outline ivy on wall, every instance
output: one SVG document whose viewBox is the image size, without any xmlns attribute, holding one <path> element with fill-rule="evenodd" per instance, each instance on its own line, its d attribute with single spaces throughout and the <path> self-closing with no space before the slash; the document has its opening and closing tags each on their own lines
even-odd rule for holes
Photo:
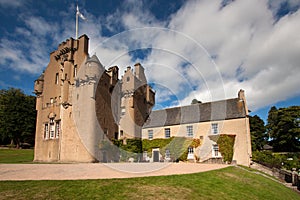
<svg viewBox="0 0 300 200">
<path fill-rule="evenodd" d="M 170 137 L 172 138 L 164 139 L 155 139 L 151 140 L 145 139 L 143 141 L 143 151 L 147 151 L 149 157 L 150 156 L 151 156 L 153 147 L 154 148 L 159 148 L 162 156 L 165 157 L 165 153 L 167 148 L 170 152 L 170 157 L 172 161 L 179 160 L 183 161 L 187 160 L 188 151 L 188 147 L 191 147 L 196 148 L 201 145 L 201 143 L 200 139 L 196 139 L 181 137 Z"/>
<path fill-rule="evenodd" d="M 170 153 L 170 158 L 174 161 L 179 160 L 183 161 L 187 160 L 188 151 L 188 147 L 198 148 L 201 144 L 201 139 L 196 139 L 181 137 L 172 137 L 167 139 L 156 139 L 150 140 L 146 139 L 142 140 L 138 139 L 127 139 L 125 145 L 122 140 L 114 140 L 112 141 L 115 146 L 119 148 L 119 152 L 121 156 L 121 161 L 127 161 L 132 156 L 135 160 L 139 160 L 142 152 L 146 152 L 150 158 L 152 155 L 152 149 L 159 148 L 161 156 L 165 157 L 166 148 Z"/>
<path fill-rule="evenodd" d="M 219 146 L 219 150 L 222 155 L 224 162 L 232 162 L 233 154 L 234 145 L 235 141 L 235 135 L 226 135 L 222 134 L 218 136 L 217 143 Z"/>
</svg>

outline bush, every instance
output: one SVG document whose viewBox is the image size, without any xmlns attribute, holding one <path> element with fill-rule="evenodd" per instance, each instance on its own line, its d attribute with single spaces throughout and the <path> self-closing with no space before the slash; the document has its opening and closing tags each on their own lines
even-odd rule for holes
<svg viewBox="0 0 300 200">
<path fill-rule="evenodd" d="M 276 168 L 280 169 L 283 168 L 289 170 L 290 170 L 293 168 L 300 169 L 300 154 L 298 153 L 274 153 L 265 151 L 261 152 L 259 151 L 255 151 L 251 154 L 253 155 L 252 160 L 256 162 L 266 166 L 270 168 Z"/>
</svg>

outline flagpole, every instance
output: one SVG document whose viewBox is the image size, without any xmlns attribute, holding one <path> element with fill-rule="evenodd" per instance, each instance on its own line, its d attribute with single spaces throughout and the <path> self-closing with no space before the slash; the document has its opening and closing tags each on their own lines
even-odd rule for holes
<svg viewBox="0 0 300 200">
<path fill-rule="evenodd" d="M 76 17 L 76 34 L 75 38 L 77 41 L 78 37 L 78 6 L 77 4 Z"/>
</svg>

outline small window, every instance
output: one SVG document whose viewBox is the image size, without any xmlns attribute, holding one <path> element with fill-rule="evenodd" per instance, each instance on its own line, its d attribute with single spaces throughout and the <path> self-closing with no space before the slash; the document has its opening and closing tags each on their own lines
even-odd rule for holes
<svg viewBox="0 0 300 200">
<path fill-rule="evenodd" d="M 126 109 L 125 111 L 125 107 L 121 107 L 121 116 L 125 115 Z"/>
<path fill-rule="evenodd" d="M 44 124 L 44 139 L 48 139 L 49 137 L 49 133 L 48 124 Z"/>
<path fill-rule="evenodd" d="M 59 138 L 59 137 L 61 130 L 60 125 L 60 121 L 56 121 L 55 137 L 58 138 Z"/>
<path fill-rule="evenodd" d="M 153 139 L 153 130 L 148 130 L 148 138 L 149 140 Z"/>
<path fill-rule="evenodd" d="M 188 147 L 188 154 L 193 154 L 194 152 L 194 151 L 193 147 Z"/>
<path fill-rule="evenodd" d="M 170 138 L 170 128 L 165 128 L 165 138 Z"/>
<path fill-rule="evenodd" d="M 59 80 L 59 73 L 56 73 L 55 78 L 55 84 L 58 84 Z"/>
<path fill-rule="evenodd" d="M 130 77 L 127 77 L 126 81 L 129 82 L 130 81 Z"/>
<path fill-rule="evenodd" d="M 68 76 L 66 72 L 65 75 L 65 81 L 67 81 Z"/>
<path fill-rule="evenodd" d="M 55 135 L 55 128 L 54 123 L 50 123 L 50 139 L 53 139 Z"/>
<path fill-rule="evenodd" d="M 74 69 L 73 77 L 76 77 L 77 75 L 77 64 L 76 66 L 75 64 Z"/>
<path fill-rule="evenodd" d="M 212 148 L 213 148 L 212 157 L 220 157 L 219 152 L 219 146 L 216 144 L 214 144 Z"/>
<path fill-rule="evenodd" d="M 121 130 L 120 133 L 120 137 L 123 137 L 123 130 Z"/>
<path fill-rule="evenodd" d="M 219 132 L 218 128 L 218 124 L 216 123 L 215 123 L 211 124 L 212 131 L 211 129 L 212 133 L 213 134 L 218 134 Z"/>
<path fill-rule="evenodd" d="M 193 126 L 189 126 L 185 127 L 187 128 L 187 135 L 186 133 L 187 137 L 193 137 Z"/>
</svg>

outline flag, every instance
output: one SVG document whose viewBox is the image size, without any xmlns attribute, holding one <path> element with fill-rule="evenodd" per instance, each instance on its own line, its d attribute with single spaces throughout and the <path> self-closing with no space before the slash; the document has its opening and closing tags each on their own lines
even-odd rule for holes
<svg viewBox="0 0 300 200">
<path fill-rule="evenodd" d="M 76 15 L 78 15 L 81 19 L 86 20 L 86 18 L 82 15 L 83 14 L 79 12 L 79 9 L 77 4 L 77 10 Z"/>
</svg>

